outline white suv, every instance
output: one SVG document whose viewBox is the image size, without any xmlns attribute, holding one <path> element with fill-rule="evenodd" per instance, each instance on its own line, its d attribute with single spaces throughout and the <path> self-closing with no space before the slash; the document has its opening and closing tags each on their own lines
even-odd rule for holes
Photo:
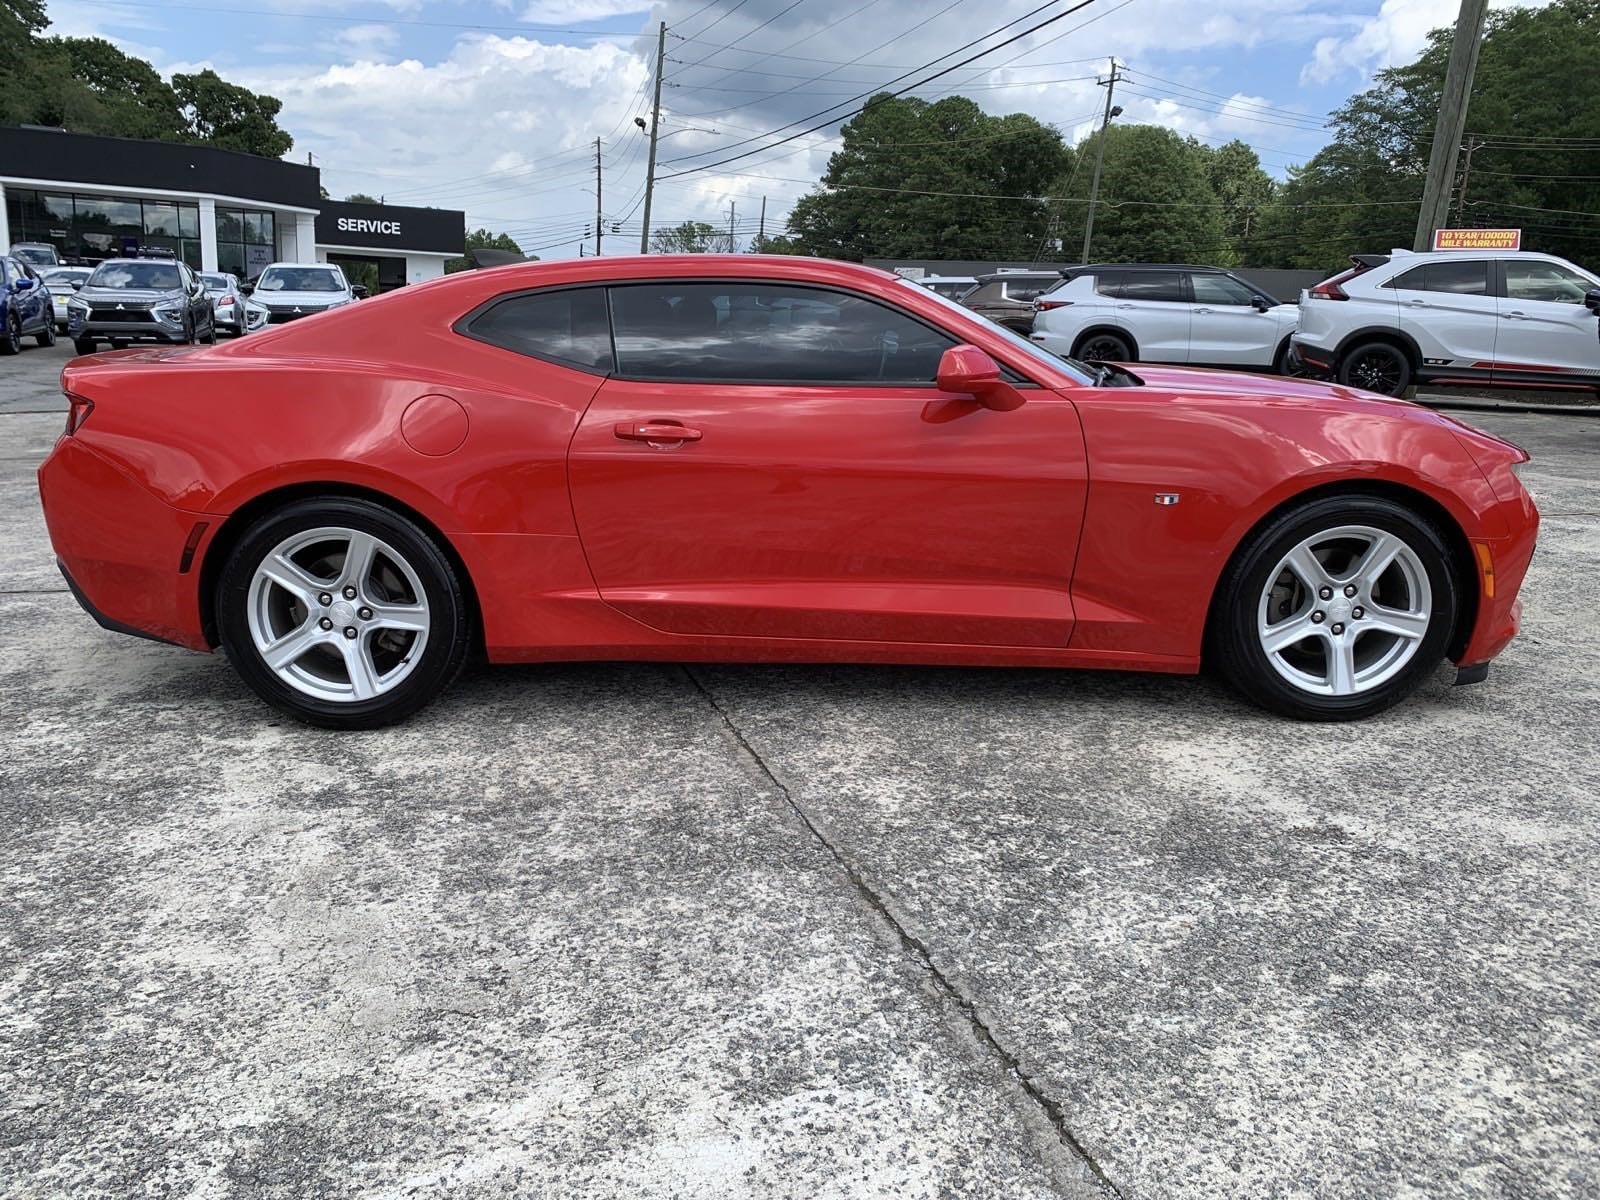
<svg viewBox="0 0 1600 1200">
<path fill-rule="evenodd" d="M 1180 363 L 1277 370 L 1283 368 L 1299 309 L 1283 303 L 1223 268 L 1183 265 L 1105 264 L 1066 268 L 1062 282 L 1036 299 L 1031 339 L 1053 353 L 1088 361 Z"/>
<path fill-rule="evenodd" d="M 295 263 L 275 262 L 263 269 L 253 284 L 240 289 L 250 296 L 252 305 L 266 309 L 268 324 L 281 324 L 352 303 L 356 297 L 340 266 L 327 263 Z"/>
<path fill-rule="evenodd" d="M 1397 249 L 1389 255 L 1353 255 L 1351 268 L 1302 293 L 1293 348 L 1305 370 L 1378 393 L 1400 396 L 1412 383 L 1592 388 L 1600 384 L 1600 282 L 1591 273 L 1555 256 L 1521 251 L 1445 251 L 1418 253 Z"/>
</svg>

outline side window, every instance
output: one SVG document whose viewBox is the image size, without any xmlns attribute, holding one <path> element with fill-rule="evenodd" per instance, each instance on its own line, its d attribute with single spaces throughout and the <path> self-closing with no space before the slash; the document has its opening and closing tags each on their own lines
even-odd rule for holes
<svg viewBox="0 0 1600 1200">
<path fill-rule="evenodd" d="M 1001 284 L 993 282 L 978 285 L 961 298 L 964 303 L 969 305 L 975 303 L 989 303 L 1000 297 L 1003 289 Z"/>
<path fill-rule="evenodd" d="M 1504 261 L 1507 297 L 1512 299 L 1577 304 L 1583 304 L 1587 292 L 1597 285 L 1586 278 L 1558 264 L 1543 261 L 1511 260 Z"/>
<path fill-rule="evenodd" d="M 614 367 L 604 292 L 601 288 L 581 288 L 515 295 L 504 298 L 473 318 L 465 328 L 467 335 L 512 351 L 598 373 L 610 373 Z"/>
<path fill-rule="evenodd" d="M 1011 300 L 1021 302 L 1030 302 L 1039 296 L 1051 286 L 1048 282 L 1034 280 L 1030 281 L 1009 281 L 1004 285 L 1006 297 Z"/>
<path fill-rule="evenodd" d="M 1194 302 L 1202 304 L 1248 306 L 1255 300 L 1255 293 L 1244 284 L 1226 275 L 1203 273 L 1191 273 L 1190 278 Z"/>
<path fill-rule="evenodd" d="M 1107 271 L 1096 276 L 1095 291 L 1100 295 L 1112 298 L 1121 298 L 1129 272 Z"/>
<path fill-rule="evenodd" d="M 1487 296 L 1491 294 L 1489 279 L 1489 262 L 1480 260 L 1432 262 L 1415 267 L 1383 285 L 1393 289 Z"/>
<path fill-rule="evenodd" d="M 888 305 L 852 294 L 812 287 L 746 281 L 718 283 L 665 283 L 615 286 L 610 289 L 618 373 L 636 378 L 781 383 L 933 383 L 942 353 L 956 344 L 948 335 Z"/>
<path fill-rule="evenodd" d="M 1185 293 L 1183 273 L 1175 271 L 1140 271 L 1128 273 L 1121 295 L 1124 300 L 1170 302 L 1185 302 L 1188 298 Z"/>
</svg>

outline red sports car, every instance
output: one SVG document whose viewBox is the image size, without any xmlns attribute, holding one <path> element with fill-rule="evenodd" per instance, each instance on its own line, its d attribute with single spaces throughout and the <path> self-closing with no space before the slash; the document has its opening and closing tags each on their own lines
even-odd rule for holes
<svg viewBox="0 0 1600 1200">
<path fill-rule="evenodd" d="M 1049 666 L 1193 672 L 1209 662 L 1260 705 L 1303 719 L 1366 717 L 1402 699 L 1447 656 L 1471 682 L 1513 636 L 1539 518 L 1515 471 L 1524 451 L 1422 408 L 1339 386 L 1190 369 L 1091 365 L 1058 358 L 918 285 L 866 267 L 796 257 L 654 256 L 522 265 L 458 274 L 216 347 L 134 350 L 77 358 L 64 370 L 68 426 L 38 475 L 51 540 L 74 593 L 101 625 L 204 651 L 220 647 L 267 702 L 312 723 L 353 729 L 397 721 L 439 695 L 477 647 L 493 662 L 586 659 L 829 661 Z"/>
</svg>

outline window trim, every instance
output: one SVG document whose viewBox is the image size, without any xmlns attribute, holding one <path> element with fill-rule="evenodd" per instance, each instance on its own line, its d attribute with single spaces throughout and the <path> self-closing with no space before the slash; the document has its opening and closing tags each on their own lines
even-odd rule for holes
<svg viewBox="0 0 1600 1200">
<path fill-rule="evenodd" d="M 1274 300 L 1242 278 L 1225 269 L 1205 271 L 1191 269 L 1184 272 L 1187 279 L 1187 286 L 1192 302 L 1197 305 L 1208 304 L 1226 307 L 1253 308 L 1255 300 L 1266 300 L 1275 306 L 1278 302 Z M 1253 298 L 1241 304 L 1231 301 L 1201 300 L 1195 288 L 1195 281 L 1199 278 L 1221 278 L 1236 284 Z"/>
<path fill-rule="evenodd" d="M 798 280 L 719 275 L 715 276 L 667 276 L 612 278 L 601 281 L 578 281 L 527 288 L 501 293 L 482 301 L 450 324 L 454 333 L 488 346 L 598 378 L 643 383 L 685 384 L 698 386 L 749 387 L 875 388 L 937 390 L 937 382 L 890 381 L 759 379 L 636 375 L 622 372 L 617 352 L 615 318 L 610 295 L 612 288 L 643 285 L 745 284 L 801 287 L 845 295 L 880 305 L 945 337 L 958 337 L 953 332 L 882 297 L 840 285 Z M 612 353 L 612 371 L 603 372 L 545 354 L 513 349 L 469 331 L 470 322 L 497 304 L 522 297 L 597 287 L 605 293 L 608 332 Z M 1000 364 L 1004 380 L 1019 388 L 1044 388 L 1006 357 L 987 351 Z M 973 344 L 955 340 L 952 345 Z"/>
</svg>

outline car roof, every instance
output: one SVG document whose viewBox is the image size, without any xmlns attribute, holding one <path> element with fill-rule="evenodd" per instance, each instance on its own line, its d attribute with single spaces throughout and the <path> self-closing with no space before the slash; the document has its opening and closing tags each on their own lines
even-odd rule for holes
<svg viewBox="0 0 1600 1200">
<path fill-rule="evenodd" d="M 973 277 L 975 281 L 981 284 L 986 284 L 992 282 L 1033 278 L 1060 278 L 1063 272 L 1061 268 L 1050 268 L 1048 269 L 1030 270 L 1016 269 L 986 274 Z"/>
<path fill-rule="evenodd" d="M 1077 265 L 1064 268 L 1064 272 L 1068 274 L 1090 273 L 1109 270 L 1141 271 L 1152 270 L 1179 270 L 1210 273 L 1231 273 L 1229 268 L 1212 265 L 1177 263 L 1099 263 Z"/>
</svg>

